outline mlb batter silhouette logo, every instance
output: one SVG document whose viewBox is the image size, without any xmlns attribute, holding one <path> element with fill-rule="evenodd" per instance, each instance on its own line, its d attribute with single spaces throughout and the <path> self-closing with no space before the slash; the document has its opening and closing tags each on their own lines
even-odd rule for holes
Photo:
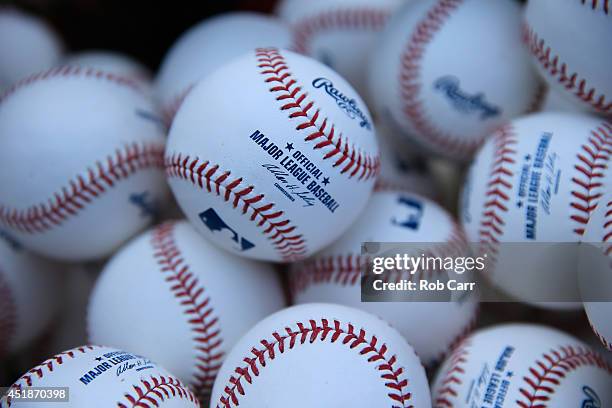
<svg viewBox="0 0 612 408">
<path fill-rule="evenodd" d="M 221 218 L 214 209 L 210 208 L 205 211 L 200 213 L 199 216 L 201 220 L 212 233 L 229 231 L 229 236 L 231 240 L 238 244 L 238 249 L 243 252 L 256 246 L 244 237 L 240 237 L 238 233 L 227 224 Z"/>
<path fill-rule="evenodd" d="M 398 218 L 394 216 L 391 220 L 392 224 L 398 226 L 414 230 L 418 230 L 420 225 L 421 220 L 423 215 L 423 204 L 419 201 L 411 198 L 405 197 L 400 197 L 397 202 L 405 208 L 405 213 L 403 213 L 401 217 Z"/>
</svg>

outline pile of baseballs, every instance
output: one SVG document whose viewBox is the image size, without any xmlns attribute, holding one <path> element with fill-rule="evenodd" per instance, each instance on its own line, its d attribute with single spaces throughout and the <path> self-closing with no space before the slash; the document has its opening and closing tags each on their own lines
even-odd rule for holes
<svg viewBox="0 0 612 408">
<path fill-rule="evenodd" d="M 60 38 L 43 19 L 5 6 L 0 11 L 0 385 L 8 387 L 0 407 L 57 406 L 57 397 L 71 407 L 229 407 L 600 408 L 612 406 L 612 8 L 608 0 L 281 0 L 270 15 L 241 10 L 211 17 L 188 29 L 167 52 L 156 74 L 128 55 L 96 48 L 68 54 Z M 363 293 L 371 250 L 392 243 L 411 244 L 417 256 L 427 254 L 450 258 L 470 254 L 488 260 L 473 290 L 450 300 L 394 298 L 368 302 Z M 448 278 L 446 270 L 397 272 L 398 281 Z"/>
</svg>

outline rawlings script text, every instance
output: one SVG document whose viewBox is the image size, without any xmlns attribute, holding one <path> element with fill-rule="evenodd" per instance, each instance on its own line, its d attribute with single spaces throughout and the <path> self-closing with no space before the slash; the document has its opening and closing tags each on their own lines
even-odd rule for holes
<svg viewBox="0 0 612 408">
<path fill-rule="evenodd" d="M 480 112 L 480 119 L 484 120 L 493 117 L 500 115 L 500 109 L 486 102 L 484 94 L 480 93 L 474 95 L 470 95 L 460 89 L 459 79 L 453 76 L 445 76 L 436 80 L 434 84 L 435 89 L 443 92 L 455 109 L 463 113 Z"/>
</svg>

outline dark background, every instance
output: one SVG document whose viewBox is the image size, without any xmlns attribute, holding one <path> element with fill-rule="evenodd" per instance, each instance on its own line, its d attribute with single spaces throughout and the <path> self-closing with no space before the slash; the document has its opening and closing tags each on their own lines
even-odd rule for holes
<svg viewBox="0 0 612 408">
<path fill-rule="evenodd" d="M 0 0 L 0 6 L 11 5 L 46 19 L 61 36 L 69 52 L 92 49 L 99 49 L 119 51 L 135 58 L 155 72 L 167 50 L 184 31 L 209 16 L 228 11 L 247 10 L 271 13 L 277 0 L 209 0 L 191 1 L 179 0 L 158 2 L 137 0 L 126 1 L 114 0 L 30 0 L 12 1 Z"/>
</svg>

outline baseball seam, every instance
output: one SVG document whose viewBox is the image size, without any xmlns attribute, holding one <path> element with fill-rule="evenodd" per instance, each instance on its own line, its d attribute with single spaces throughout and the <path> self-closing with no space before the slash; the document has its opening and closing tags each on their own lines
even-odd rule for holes
<svg viewBox="0 0 612 408">
<path fill-rule="evenodd" d="M 174 238 L 175 223 L 167 222 L 154 230 L 151 242 L 154 257 L 158 264 L 162 275 L 166 275 L 165 280 L 170 286 L 170 290 L 181 306 L 194 336 L 195 348 L 197 353 L 194 378 L 198 392 L 205 394 L 209 393 L 224 356 L 221 346 L 223 342 L 220 333 L 219 317 L 215 315 L 210 296 L 205 293 L 206 289 L 200 284 L 199 280 L 192 271 Z"/>
<path fill-rule="evenodd" d="M 412 396 L 406 389 L 409 384 L 408 380 L 404 378 L 404 367 L 398 367 L 397 357 L 393 355 L 388 358 L 389 350 L 386 344 L 380 343 L 376 336 L 371 336 L 368 340 L 366 329 L 358 329 L 350 323 L 344 324 L 337 320 L 330 320 L 323 318 L 318 321 L 311 318 L 308 322 L 296 322 L 297 329 L 288 326 L 284 328 L 284 332 L 276 332 L 271 333 L 272 340 L 266 339 L 260 340 L 261 349 L 254 345 L 250 350 L 250 355 L 243 358 L 244 365 L 235 368 L 216 403 L 217 408 L 223 407 L 228 408 L 239 405 L 239 398 L 245 396 L 247 392 L 242 381 L 251 385 L 260 374 L 260 369 L 264 369 L 277 357 L 275 347 L 280 355 L 289 350 L 293 350 L 296 346 L 326 341 L 328 338 L 330 343 L 340 342 L 351 349 L 356 349 L 359 356 L 364 356 L 366 362 L 377 364 L 376 368 L 379 372 L 388 396 L 394 407 L 414 408 L 408 404 Z"/>
<path fill-rule="evenodd" d="M 197 188 L 215 194 L 220 197 L 226 202 L 231 202 L 232 207 L 241 211 L 244 216 L 251 209 L 250 221 L 256 222 L 257 227 L 263 228 L 262 232 L 281 256 L 283 260 L 291 261 L 303 258 L 307 250 L 306 241 L 303 236 L 296 231 L 297 227 L 292 224 L 291 220 L 284 218 L 284 211 L 274 209 L 275 204 L 265 200 L 265 195 L 257 192 L 253 185 L 246 185 L 244 177 L 231 177 L 231 171 L 220 169 L 220 166 L 209 161 L 202 161 L 196 157 L 192 159 L 189 155 L 184 155 L 180 153 L 174 153 L 166 158 L 166 171 L 169 178 L 178 178 L 191 183 Z"/>
<path fill-rule="evenodd" d="M 126 408 L 130 407 L 149 408 L 161 406 L 163 402 L 174 398 L 185 399 L 195 404 L 195 406 L 200 406 L 199 402 L 192 392 L 187 388 L 177 379 L 170 376 L 165 377 L 163 376 L 158 377 L 152 376 L 148 379 L 141 379 L 140 384 L 132 386 L 134 395 L 127 393 L 123 396 L 129 401 L 125 403 L 120 402 L 117 404 L 118 408 Z"/>
<path fill-rule="evenodd" d="M 271 85 L 270 92 L 276 95 L 276 100 L 282 104 L 279 110 L 287 112 L 289 118 L 301 121 L 295 129 L 299 131 L 305 131 L 304 141 L 314 143 L 313 150 L 328 148 L 328 152 L 323 155 L 323 160 L 334 159 L 333 167 L 340 167 L 340 174 L 348 174 L 349 178 L 356 176 L 358 180 L 363 181 L 377 177 L 380 165 L 378 156 L 373 157 L 349 144 L 348 138 L 344 137 L 328 119 L 323 117 L 320 109 L 307 99 L 308 95 L 294 78 L 285 59 L 279 50 L 274 48 L 259 48 L 256 52 L 257 62 L 266 83 Z"/>
<path fill-rule="evenodd" d="M 454 350 L 449 357 L 447 363 L 448 367 L 441 378 L 440 383 L 440 388 L 435 391 L 434 398 L 435 396 L 434 405 L 435 408 L 451 408 L 454 406 L 452 399 L 459 397 L 459 392 L 456 387 L 463 384 L 462 376 L 464 375 L 466 371 L 465 366 L 468 361 L 470 343 L 469 340 L 463 340 Z"/>
<path fill-rule="evenodd" d="M 13 296 L 12 290 L 4 278 L 2 270 L 0 270 L 0 352 L 0 358 L 8 353 L 9 347 L 17 328 L 17 308 Z"/>
<path fill-rule="evenodd" d="M 131 143 L 116 149 L 114 153 L 88 167 L 84 174 L 79 174 L 45 201 L 23 209 L 12 208 L 0 203 L 0 223 L 24 233 L 32 234 L 45 232 L 59 226 L 70 218 L 76 216 L 97 198 L 121 181 L 141 170 L 150 169 L 163 169 L 163 161 L 164 145 L 160 143 Z"/>
<path fill-rule="evenodd" d="M 360 8 L 358 9 L 340 9 L 330 10 L 302 19 L 293 25 L 293 48 L 295 51 L 306 55 L 310 53 L 310 47 L 314 36 L 326 31 L 346 29 L 356 30 L 379 31 L 383 28 L 391 14 L 389 11 L 372 8 Z"/>
<path fill-rule="evenodd" d="M 610 12 L 610 0 L 581 0 L 581 4 L 588 6 L 590 5 L 591 10 L 596 10 L 601 7 L 601 11 L 603 11 L 607 16 Z"/>
<path fill-rule="evenodd" d="M 578 224 L 573 231 L 581 237 L 584 233 L 585 227 L 589 219 L 590 215 L 597 205 L 597 201 L 603 196 L 604 179 L 612 153 L 612 124 L 603 122 L 600 126 L 592 130 L 587 142 L 581 146 L 581 150 L 577 154 L 578 161 L 574 166 L 576 172 L 572 179 L 574 186 L 572 193 L 572 201 L 570 204 L 575 213 L 569 217 Z"/>
<path fill-rule="evenodd" d="M 597 10 L 600 6 L 602 11 L 607 15 L 610 13 L 610 0 L 580 0 L 582 4 L 587 6 L 590 4 L 592 10 Z"/>
<path fill-rule="evenodd" d="M 420 83 L 421 65 L 427 47 L 452 13 L 462 4 L 463 0 L 440 0 L 427 12 L 425 18 L 419 22 L 415 29 L 411 34 L 401 58 L 399 82 L 404 114 L 409 118 L 416 131 L 413 135 L 420 137 L 427 135 L 422 141 L 428 144 L 435 144 L 460 156 L 470 156 L 482 142 L 483 138 L 476 140 L 465 140 L 450 133 L 439 130 L 436 126 L 428 117 L 419 94 L 423 85 Z"/>
<path fill-rule="evenodd" d="M 13 390 L 21 391 L 23 384 L 30 388 L 33 384 L 34 378 L 39 379 L 43 378 L 47 372 L 52 372 L 57 368 L 56 365 L 62 365 L 65 358 L 75 358 L 76 351 L 82 354 L 84 354 L 97 348 L 94 346 L 83 346 L 64 352 L 58 354 L 48 359 L 39 365 L 34 367 L 23 375 L 9 388 Z M 6 402 L 9 408 L 11 405 L 11 398 L 7 397 Z"/>
<path fill-rule="evenodd" d="M 572 72 L 567 63 L 562 61 L 559 55 L 554 54 L 550 46 L 546 44 L 545 40 L 539 37 L 534 28 L 525 23 L 523 26 L 523 40 L 544 71 L 554 78 L 567 90 L 573 93 L 573 95 L 588 104 L 598 112 L 604 114 L 612 114 L 612 103 L 604 93 L 600 93 L 596 88 L 588 84 L 586 79 L 580 76 L 580 72 Z"/>
<path fill-rule="evenodd" d="M 485 200 L 479 232 L 480 242 L 485 252 L 490 254 L 492 261 L 495 262 L 498 253 L 499 239 L 502 234 L 505 223 L 503 214 L 507 212 L 513 183 L 513 172 L 509 166 L 515 163 L 517 153 L 515 146 L 518 141 L 512 125 L 505 125 L 497 130 L 491 139 L 495 146 L 490 174 L 485 195 Z"/>
<path fill-rule="evenodd" d="M 612 369 L 605 360 L 605 359 L 593 351 L 583 347 L 570 345 L 568 346 L 563 346 L 546 353 L 529 368 L 528 374 L 523 377 L 524 385 L 519 390 L 523 397 L 515 402 L 521 408 L 533 408 L 546 406 L 550 399 L 551 395 L 555 393 L 555 387 L 560 385 L 562 380 L 571 372 L 581 367 L 588 366 L 596 367 L 606 371 L 608 374 L 612 374 Z"/>
<path fill-rule="evenodd" d="M 66 65 L 57 67 L 38 73 L 29 76 L 16 82 L 0 95 L 0 105 L 12 95 L 22 88 L 30 85 L 34 83 L 54 78 L 65 77 L 73 77 L 77 76 L 89 78 L 93 78 L 106 81 L 131 89 L 141 94 L 142 91 L 138 81 L 133 79 L 109 72 L 104 71 L 89 67 L 86 67 Z"/>
</svg>

